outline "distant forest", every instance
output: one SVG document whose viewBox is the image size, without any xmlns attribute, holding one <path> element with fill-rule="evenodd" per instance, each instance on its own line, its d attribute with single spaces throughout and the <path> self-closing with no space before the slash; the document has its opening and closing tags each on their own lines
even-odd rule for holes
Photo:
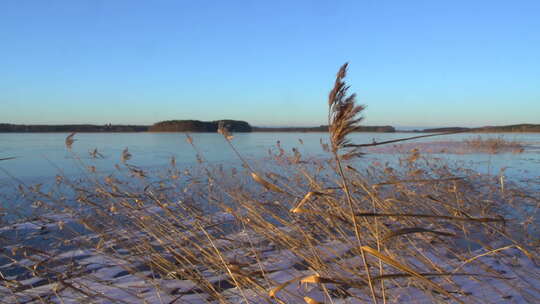
<svg viewBox="0 0 540 304">
<path fill-rule="evenodd" d="M 317 127 L 254 127 L 253 130 L 255 132 L 328 132 L 328 126 L 324 125 Z M 395 128 L 391 126 L 361 126 L 354 131 L 359 132 L 396 132 Z"/>
<path fill-rule="evenodd" d="M 114 125 L 110 124 L 104 125 L 79 124 L 63 125 L 25 125 L 0 123 L 0 133 L 51 132 L 61 132 L 65 133 L 70 132 L 177 132 L 217 132 L 220 121 L 232 132 L 327 132 L 329 127 L 324 125 L 316 127 L 253 127 L 248 123 L 244 121 L 232 120 L 221 120 L 208 122 L 195 120 L 171 120 L 156 123 L 151 126 L 141 125 Z M 489 126 L 477 128 L 452 127 L 442 128 L 419 129 L 407 132 L 426 133 L 455 132 L 455 131 L 496 133 L 501 132 L 540 132 L 540 124 L 514 124 L 516 125 L 496 126 Z M 390 126 L 361 126 L 355 131 L 360 132 L 401 132 Z"/>
<path fill-rule="evenodd" d="M 328 126 L 310 127 L 253 127 L 248 123 L 244 121 L 230 120 L 223 120 L 208 122 L 193 120 L 174 120 L 170 121 L 165 121 L 157 123 L 150 127 L 149 131 L 154 132 L 217 132 L 218 126 L 221 123 L 228 128 L 229 131 L 234 132 L 328 132 Z M 395 128 L 391 126 L 362 126 L 357 129 L 358 132 L 395 132 Z"/>
<path fill-rule="evenodd" d="M 447 128 L 436 128 L 417 130 L 412 131 L 414 132 L 432 133 L 447 132 L 463 131 L 478 132 L 484 132 L 488 133 L 495 132 L 540 132 L 540 124 L 514 124 L 516 125 L 494 126 L 488 126 L 476 128 L 451 127 Z"/>
<path fill-rule="evenodd" d="M 0 124 L 0 132 L 11 132 L 15 133 L 34 132 L 73 132 L 144 132 L 148 131 L 148 126 L 140 125 L 114 125 L 110 124 L 104 125 L 77 124 L 69 125 L 29 125 L 7 124 Z"/>
<path fill-rule="evenodd" d="M 234 132 L 252 132 L 252 128 L 249 123 L 244 121 L 230 120 L 224 120 L 212 121 L 208 122 L 195 120 L 170 120 L 156 123 L 149 128 L 149 132 L 217 132 L 219 124 L 223 124 L 229 131 Z"/>
</svg>

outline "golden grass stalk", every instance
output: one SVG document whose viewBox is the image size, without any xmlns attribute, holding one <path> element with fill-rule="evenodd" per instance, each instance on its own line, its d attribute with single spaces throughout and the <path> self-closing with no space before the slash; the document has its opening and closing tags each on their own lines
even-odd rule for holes
<svg viewBox="0 0 540 304">
<path fill-rule="evenodd" d="M 316 300 L 310 297 L 306 296 L 305 295 L 304 300 L 307 304 L 323 304 L 323 303 Z"/>
<path fill-rule="evenodd" d="M 384 254 L 368 246 L 363 246 L 362 250 L 376 257 L 383 262 L 409 274 L 417 278 L 431 286 L 443 294 L 450 298 L 459 303 L 465 303 L 460 300 L 456 298 L 452 295 L 445 289 L 439 285 L 428 279 L 420 273 L 407 266 Z"/>
<path fill-rule="evenodd" d="M 371 294 L 374 303 L 378 302 L 372 282 L 370 270 L 364 253 L 360 234 L 360 229 L 355 217 L 354 212 L 353 201 L 345 175 L 342 168 L 340 150 L 350 143 L 347 137 L 350 133 L 357 129 L 358 125 L 362 118 L 358 116 L 365 107 L 356 105 L 356 94 L 346 95 L 349 88 L 344 81 L 347 71 L 348 63 L 345 63 L 338 71 L 333 89 L 330 91 L 328 100 L 329 110 L 328 118 L 330 139 L 332 150 L 342 182 L 343 189 L 346 195 L 350 214 L 354 228 L 356 238 L 360 251 L 367 276 Z M 354 149 L 348 153 L 355 153 Z"/>
<path fill-rule="evenodd" d="M 267 189 L 275 192 L 282 193 L 287 193 L 275 184 L 269 182 L 261 177 L 255 172 L 251 172 L 250 174 L 254 181 L 255 181 L 260 184 Z"/>
<path fill-rule="evenodd" d="M 453 236 L 455 237 L 456 235 L 452 233 L 440 231 L 418 227 L 412 227 L 408 228 L 404 228 L 394 231 L 390 232 L 382 237 L 381 242 L 385 242 L 392 238 L 403 235 L 415 233 L 429 233 L 437 235 L 446 236 Z"/>
<path fill-rule="evenodd" d="M 358 217 L 401 217 L 424 218 L 433 218 L 449 220 L 455 221 L 476 222 L 480 222 L 484 223 L 491 222 L 507 222 L 503 217 L 497 218 L 491 218 L 483 217 L 479 218 L 467 217 L 447 216 L 443 215 L 423 214 L 417 214 L 411 213 L 407 214 L 403 213 L 399 214 L 400 213 L 356 213 L 355 215 Z"/>
</svg>

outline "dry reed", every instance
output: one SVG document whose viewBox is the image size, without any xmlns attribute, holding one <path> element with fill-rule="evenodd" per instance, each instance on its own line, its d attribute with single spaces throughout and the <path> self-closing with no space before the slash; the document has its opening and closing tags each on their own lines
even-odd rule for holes
<svg viewBox="0 0 540 304">
<path fill-rule="evenodd" d="M 502 187 L 499 178 L 480 174 L 415 152 L 393 164 L 367 164 L 357 159 L 343 159 L 360 152 L 346 149 L 354 145 L 346 136 L 357 127 L 363 107 L 356 104 L 354 95 L 347 95 L 348 86 L 344 82 L 347 64 L 337 74 L 335 85 L 329 96 L 330 158 L 307 162 L 297 149 L 290 155 L 279 145 L 265 162 L 271 166 L 248 162 L 236 148 L 227 126 L 220 126 L 220 132 L 241 161 L 242 167 L 225 168 L 206 162 L 194 139 L 188 135 L 187 140 L 194 148 L 199 167 L 178 169 L 175 158 L 168 169 L 155 176 L 127 163 L 131 156 L 127 148 L 122 153 L 116 173 L 104 176 L 91 171 L 85 179 L 75 180 L 59 175 L 52 187 L 46 191 L 37 186 L 20 186 L 21 195 L 45 214 L 37 221 L 50 233 L 52 242 L 48 249 L 38 248 L 34 234 L 21 240 L 16 234 L 0 233 L 5 246 L 0 252 L 0 257 L 9 261 L 10 266 L 0 268 L 0 303 L 43 303 L 58 302 L 95 303 L 130 303 L 154 300 L 158 303 L 297 303 L 419 302 L 500 303 L 510 296 L 532 301 L 538 293 L 539 272 L 526 268 L 525 262 L 537 263 L 540 244 L 537 213 L 540 208 L 539 194 L 510 181 Z M 528 277 L 518 283 L 500 271 L 497 262 L 501 265 L 515 264 L 515 273 Z M 120 269 L 139 285 L 127 284 L 124 276 L 103 278 L 99 275 L 108 269 Z M 90 257 L 68 259 L 64 252 L 76 249 L 84 250 Z M 65 216 L 60 220 L 47 220 L 46 213 Z M 74 133 L 66 137 L 66 148 L 71 149 Z M 18 269 L 19 275 L 6 275 L 4 269 Z M 514 261 L 513 256 L 524 257 Z"/>
</svg>

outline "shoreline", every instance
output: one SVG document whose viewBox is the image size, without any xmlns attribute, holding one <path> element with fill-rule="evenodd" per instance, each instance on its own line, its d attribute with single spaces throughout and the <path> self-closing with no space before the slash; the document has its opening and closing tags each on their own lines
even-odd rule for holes
<svg viewBox="0 0 540 304">
<path fill-rule="evenodd" d="M 168 134 L 172 133 L 187 134 L 220 134 L 216 132 L 182 131 L 42 131 L 15 132 L 7 131 L 0 131 L 0 134 L 67 134 L 71 133 L 84 134 L 138 134 L 143 133 Z M 538 134 L 540 131 L 490 131 L 472 130 L 456 133 L 453 134 Z M 352 134 L 357 133 L 396 134 L 434 134 L 441 133 L 441 135 L 446 134 L 443 132 L 434 132 L 412 131 L 397 130 L 393 132 L 363 131 L 353 131 Z M 292 131 L 281 130 L 277 131 L 262 131 L 240 132 L 233 132 L 233 134 L 267 133 L 319 133 L 328 134 L 328 131 Z"/>
<path fill-rule="evenodd" d="M 167 122 L 162 122 L 152 125 L 114 125 L 110 124 L 106 125 L 80 124 L 52 125 L 23 125 L 0 123 L 0 133 L 70 133 L 74 132 L 79 133 L 143 133 L 147 132 L 152 133 L 218 133 L 214 128 L 207 128 L 206 124 L 215 124 L 215 122 L 187 121 L 173 121 L 168 125 L 160 126 Z M 414 133 L 412 134 L 425 133 L 431 134 L 452 132 L 461 133 L 540 133 L 540 124 L 532 124 L 524 123 L 511 125 L 476 127 L 478 128 L 458 127 L 424 128 L 425 129 L 401 130 L 389 125 L 385 126 L 365 125 L 360 127 L 352 133 Z M 239 121 L 230 121 L 234 123 L 243 123 L 242 128 L 234 125 L 231 133 L 328 133 L 328 126 L 323 125 L 315 127 L 266 127 L 250 126 L 248 123 Z M 167 130 L 167 128 L 174 128 L 179 127 L 173 124 L 178 122 L 181 128 L 176 130 Z M 195 125 L 183 126 L 188 123 L 199 123 L 203 126 Z"/>
</svg>

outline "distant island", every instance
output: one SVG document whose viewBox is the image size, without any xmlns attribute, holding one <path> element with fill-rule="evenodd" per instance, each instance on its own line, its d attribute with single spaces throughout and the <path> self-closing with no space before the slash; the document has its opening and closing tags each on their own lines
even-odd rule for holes
<svg viewBox="0 0 540 304">
<path fill-rule="evenodd" d="M 207 122 L 203 121 L 195 120 L 170 120 L 156 123 L 154 125 L 150 126 L 148 131 L 153 132 L 217 132 L 219 124 L 223 124 L 229 131 L 234 132 L 252 132 L 252 128 L 249 123 L 244 121 L 232 120 L 220 120 Z"/>
<path fill-rule="evenodd" d="M 221 120 L 208 122 L 195 120 L 170 120 L 156 123 L 149 128 L 149 132 L 216 132 L 220 123 L 227 127 L 229 131 L 234 132 L 328 132 L 328 126 L 324 125 L 317 127 L 253 127 L 248 123 L 244 121 L 232 120 Z M 396 132 L 395 128 L 391 126 L 362 126 L 356 129 L 356 132 Z"/>
<path fill-rule="evenodd" d="M 232 120 L 226 119 L 224 120 L 209 121 L 189 120 L 171 120 L 158 122 L 150 126 L 146 125 L 117 125 L 109 124 L 103 125 L 81 124 L 55 125 L 29 125 L 0 123 L 0 133 L 35 133 L 56 132 L 60 133 L 77 132 L 81 133 L 90 132 L 185 132 L 216 132 L 221 121 L 232 132 L 328 132 L 328 126 L 324 125 L 316 127 L 252 127 L 247 121 Z M 397 130 L 392 126 L 361 126 L 354 131 L 359 132 L 381 132 L 390 133 L 394 132 L 427 133 L 462 132 L 495 133 L 512 132 L 540 132 L 540 124 L 514 124 L 516 125 L 494 126 L 488 126 L 476 128 L 456 127 L 433 128 L 410 130 L 411 131 Z"/>
</svg>

